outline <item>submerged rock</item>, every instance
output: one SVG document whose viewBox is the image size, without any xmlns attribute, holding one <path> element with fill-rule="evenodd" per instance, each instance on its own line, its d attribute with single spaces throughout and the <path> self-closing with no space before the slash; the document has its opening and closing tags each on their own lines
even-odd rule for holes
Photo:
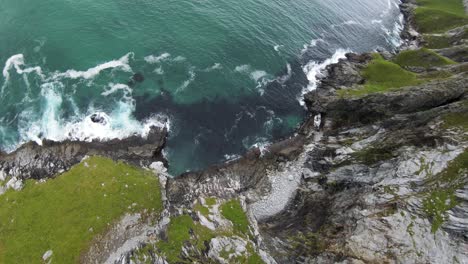
<svg viewBox="0 0 468 264">
<path fill-rule="evenodd" d="M 99 123 L 104 125 L 107 124 L 107 121 L 105 116 L 99 113 L 96 113 L 90 116 L 91 121 L 95 123 Z"/>
</svg>

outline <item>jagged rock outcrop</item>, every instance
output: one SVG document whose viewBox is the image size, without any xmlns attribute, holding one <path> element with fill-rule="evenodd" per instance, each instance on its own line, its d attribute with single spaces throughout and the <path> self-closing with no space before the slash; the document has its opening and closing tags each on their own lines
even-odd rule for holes
<svg viewBox="0 0 468 264">
<path fill-rule="evenodd" d="M 166 142 L 167 134 L 167 128 L 153 127 L 146 137 L 134 136 L 126 139 L 118 140 L 119 139 L 103 142 L 96 141 L 90 142 L 73 141 L 57 142 L 44 140 L 42 146 L 38 145 L 33 141 L 22 146 L 17 150 L 9 154 L 0 154 L 0 172 L 9 176 L 24 179 L 32 178 L 37 180 L 53 176 L 66 170 L 78 163 L 86 156 L 98 155 L 107 157 L 117 160 L 123 160 L 130 163 L 141 166 L 147 166 L 155 161 L 164 161 L 161 152 Z"/>
</svg>

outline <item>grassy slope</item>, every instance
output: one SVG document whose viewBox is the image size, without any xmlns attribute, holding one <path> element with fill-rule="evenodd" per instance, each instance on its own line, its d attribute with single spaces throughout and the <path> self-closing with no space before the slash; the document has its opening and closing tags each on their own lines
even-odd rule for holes
<svg viewBox="0 0 468 264">
<path fill-rule="evenodd" d="M 237 233 L 244 234 L 249 234 L 249 222 L 239 201 L 237 200 L 232 200 L 225 203 L 220 207 L 221 213 L 225 218 L 229 220 L 233 223 L 234 229 Z"/>
<path fill-rule="evenodd" d="M 428 68 L 436 66 L 443 66 L 457 63 L 445 57 L 439 55 L 433 51 L 425 48 L 422 48 L 417 50 L 406 50 L 401 52 L 397 55 L 393 61 L 394 62 L 402 67 L 421 67 Z"/>
<path fill-rule="evenodd" d="M 373 93 L 389 91 L 408 86 L 417 85 L 433 80 L 451 77 L 450 73 L 443 71 L 437 71 L 426 74 L 417 74 L 404 69 L 403 67 L 422 67 L 427 69 L 433 67 L 455 64 L 457 63 L 436 53 L 426 48 L 422 48 L 417 50 L 407 50 L 400 53 L 391 61 L 387 61 L 379 54 L 373 54 L 373 60 L 362 70 L 361 74 L 365 78 L 366 82 L 363 86 L 360 86 L 355 89 L 344 89 L 338 91 L 338 95 L 342 97 L 357 96 L 361 96 Z"/>
<path fill-rule="evenodd" d="M 464 25 L 468 23 L 468 19 L 465 13 L 462 0 L 418 0 L 419 7 L 416 9 L 415 14 L 416 22 L 418 29 L 421 33 L 441 33 L 453 28 Z"/>
<path fill-rule="evenodd" d="M 95 235 L 106 231 L 108 223 L 112 223 L 128 212 L 140 212 L 146 209 L 159 213 L 162 209 L 161 193 L 158 178 L 151 172 L 129 166 L 122 163 L 116 163 L 105 158 L 93 157 L 74 167 L 68 172 L 44 183 L 38 183 L 34 181 L 28 181 L 24 189 L 18 192 L 10 191 L 0 197 L 0 263 L 41 263 L 43 254 L 48 250 L 53 250 L 53 263 L 77 263 L 81 252 L 85 251 Z"/>
<path fill-rule="evenodd" d="M 366 79 L 366 84 L 358 89 L 344 90 L 339 90 L 338 93 L 342 96 L 358 96 L 377 92 L 381 92 L 406 86 L 415 85 L 422 83 L 416 74 L 405 70 L 395 63 L 385 60 L 378 54 L 374 54 L 374 58 L 362 72 L 363 77 Z"/>
</svg>

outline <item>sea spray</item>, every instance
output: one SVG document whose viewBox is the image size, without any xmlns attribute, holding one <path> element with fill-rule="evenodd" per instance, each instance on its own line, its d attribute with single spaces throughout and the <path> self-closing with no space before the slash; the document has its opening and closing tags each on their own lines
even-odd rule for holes
<svg viewBox="0 0 468 264">
<path fill-rule="evenodd" d="M 338 62 L 341 59 L 346 58 L 346 53 L 352 52 L 348 49 L 338 49 L 333 55 L 332 57 L 327 59 L 322 62 L 311 61 L 306 64 L 303 68 L 303 70 L 306 75 L 308 80 L 309 80 L 309 84 L 302 91 L 302 93 L 299 98 L 299 102 L 303 105 L 305 104 L 303 100 L 303 96 L 307 93 L 316 89 L 319 82 L 319 78 L 322 77 L 327 66 Z"/>
</svg>

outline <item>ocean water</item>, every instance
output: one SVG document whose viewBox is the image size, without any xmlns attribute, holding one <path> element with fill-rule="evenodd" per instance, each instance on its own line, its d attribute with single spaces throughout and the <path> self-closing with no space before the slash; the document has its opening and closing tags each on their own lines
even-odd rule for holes
<svg viewBox="0 0 468 264">
<path fill-rule="evenodd" d="M 382 49 L 393 50 L 400 44 L 399 33 L 403 24 L 396 0 L 242 0 L 238 1 L 216 0 L 125 0 L 76 1 L 66 0 L 0 0 L 0 63 L 3 67 L 0 79 L 0 149 L 9 152 L 31 139 L 39 143 L 45 138 L 56 140 L 84 140 L 121 138 L 136 134 L 145 135 L 153 125 L 170 127 L 170 136 L 166 151 L 171 173 L 176 174 L 189 170 L 195 170 L 236 157 L 254 146 L 260 146 L 291 134 L 306 115 L 300 96 L 307 91 L 315 89 L 320 71 L 327 65 L 336 61 L 349 51 L 360 52 Z"/>
</svg>

